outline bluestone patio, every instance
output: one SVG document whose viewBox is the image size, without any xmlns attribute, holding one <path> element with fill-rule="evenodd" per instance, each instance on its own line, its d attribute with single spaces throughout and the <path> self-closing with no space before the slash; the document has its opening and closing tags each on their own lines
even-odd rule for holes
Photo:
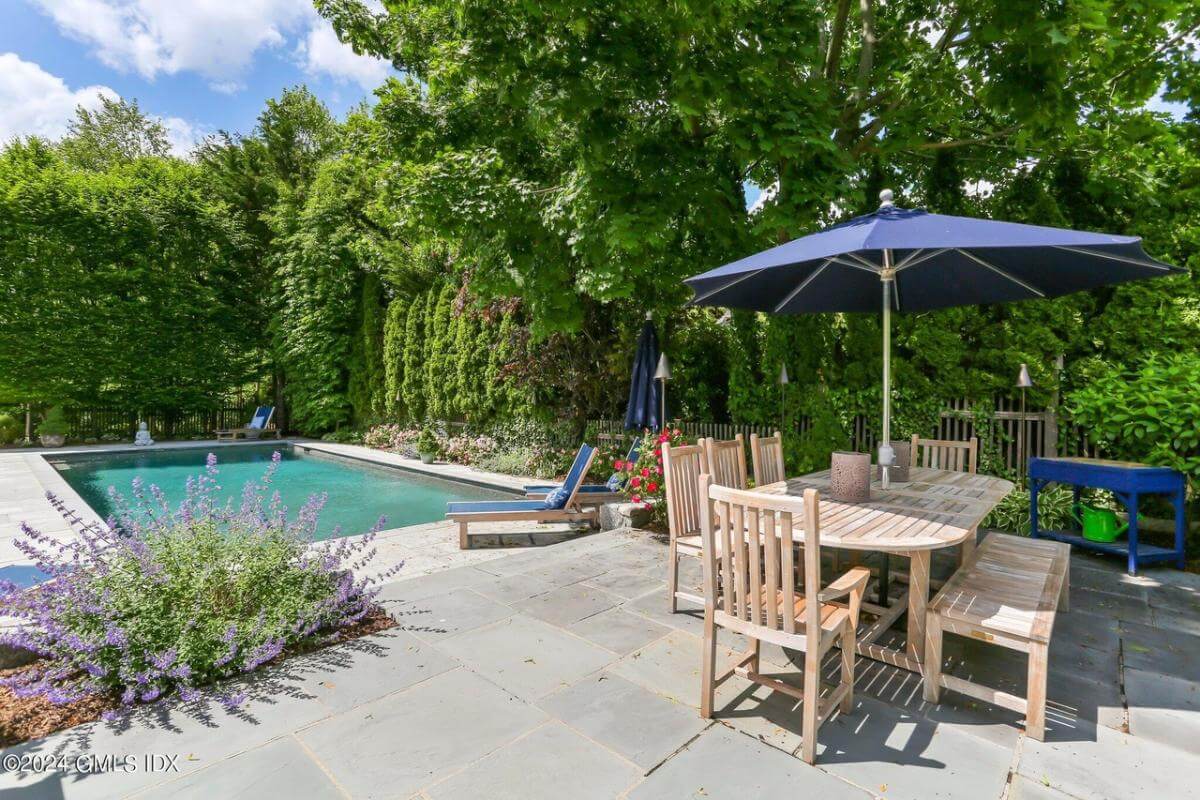
<svg viewBox="0 0 1200 800">
<path fill-rule="evenodd" d="M 1195 798 L 1200 755 L 1200 579 L 1188 573 L 1155 568 L 1136 578 L 1124 575 L 1119 564 L 1075 552 L 1071 562 L 1071 612 L 1060 614 L 1050 655 L 1048 727 L 1044 744 L 1023 736 L 1020 716 L 947 692 L 936 707 L 922 701 L 919 675 L 860 658 L 853 714 L 835 717 L 821 729 L 815 768 L 798 759 L 800 717 L 791 698 L 734 678 L 718 690 L 716 722 L 698 717 L 701 613 L 667 613 L 662 543 L 641 531 L 617 530 L 392 583 L 382 595 L 399 628 L 283 663 L 245 685 L 251 699 L 234 713 L 214 702 L 146 708 L 122 724 L 92 723 L 6 751 L 6 755 L 65 758 L 56 771 L 6 771 L 0 778 L 6 796 L 37 798 L 173 797 L 468 798 L 661 798 L 802 796 L 828 798 Z M 1018 691 L 1025 679 L 1024 660 L 951 636 L 946 642 L 947 670 Z M 87 773 L 70 765 L 84 753 L 90 758 L 136 756 L 139 769 Z M 782 675 L 799 676 L 783 650 L 764 647 L 763 657 Z M 147 753 L 174 757 L 173 770 L 143 770 Z M 952 567 L 935 559 L 935 574 Z M 695 564 L 686 582 L 699 582 Z"/>
</svg>

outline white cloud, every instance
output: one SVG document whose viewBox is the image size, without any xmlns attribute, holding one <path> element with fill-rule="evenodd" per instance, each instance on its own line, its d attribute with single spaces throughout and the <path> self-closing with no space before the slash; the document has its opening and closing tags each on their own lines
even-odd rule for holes
<svg viewBox="0 0 1200 800">
<path fill-rule="evenodd" d="M 359 55 L 349 46 L 341 42 L 329 22 L 317 16 L 297 50 L 304 70 L 311 75 L 328 75 L 340 80 L 355 82 L 365 90 L 374 89 L 385 80 L 392 71 L 390 64 L 374 57 Z"/>
<path fill-rule="evenodd" d="M 66 133 L 68 124 L 73 119 L 76 107 L 81 105 L 87 108 L 99 107 L 101 95 L 114 99 L 119 95 L 108 86 L 96 85 L 73 90 L 60 78 L 45 71 L 38 64 L 24 61 L 14 53 L 0 53 L 0 142 L 6 142 L 15 137 L 34 135 L 56 140 Z"/>
<path fill-rule="evenodd" d="M 158 121 L 165 127 L 172 155 L 182 158 L 188 158 L 196 145 L 208 135 L 214 132 L 210 127 L 196 124 L 187 120 L 177 117 L 158 118 Z"/>
<path fill-rule="evenodd" d="M 147 79 L 190 71 L 205 77 L 214 90 L 229 94 L 240 90 L 257 52 L 264 50 L 296 51 L 302 68 L 311 75 L 326 75 L 371 89 L 384 79 L 391 68 L 384 61 L 355 54 L 350 47 L 339 42 L 331 26 L 314 11 L 311 0 L 32 0 L 48 14 L 65 34 L 91 46 L 94 55 L 111 68 L 136 73 Z"/>
<path fill-rule="evenodd" d="M 146 78 L 186 71 L 196 72 L 223 88 L 239 83 L 258 49 L 283 46 L 290 34 L 305 27 L 313 15 L 310 0 L 97 0 L 35 0 L 66 34 L 93 46 L 96 57 L 109 66 L 124 71 L 134 71 Z"/>
<path fill-rule="evenodd" d="M 108 86 L 96 85 L 73 90 L 60 78 L 44 70 L 36 63 L 24 61 L 14 53 L 0 53 L 0 145 L 20 136 L 38 136 L 51 140 L 58 140 L 66 134 L 78 106 L 93 110 L 101 107 L 100 98 L 118 99 L 120 95 Z M 165 127 L 172 154 L 181 157 L 187 157 L 197 142 L 213 131 L 209 128 L 178 117 L 153 117 Z"/>
</svg>

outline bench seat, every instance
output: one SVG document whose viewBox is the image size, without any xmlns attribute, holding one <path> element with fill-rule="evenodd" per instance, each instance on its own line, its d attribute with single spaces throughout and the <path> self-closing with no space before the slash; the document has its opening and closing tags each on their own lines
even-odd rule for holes
<svg viewBox="0 0 1200 800">
<path fill-rule="evenodd" d="M 924 696 L 931 702 L 937 702 L 942 687 L 1026 714 L 1026 734 L 1040 740 L 1044 737 L 1045 693 L 1048 649 L 1058 609 L 1067 610 L 1070 547 L 1063 543 L 994 533 L 990 534 L 936 595 L 928 608 Z M 1028 695 L 1022 699 L 957 677 L 941 674 L 943 632 L 951 632 L 1029 654 Z"/>
</svg>

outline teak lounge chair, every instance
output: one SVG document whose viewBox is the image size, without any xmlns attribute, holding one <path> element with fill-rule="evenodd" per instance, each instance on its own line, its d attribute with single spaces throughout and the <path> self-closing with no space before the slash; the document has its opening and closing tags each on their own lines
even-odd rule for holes
<svg viewBox="0 0 1200 800">
<path fill-rule="evenodd" d="M 246 426 L 239 428 L 214 431 L 218 441 L 227 440 L 234 440 L 241 436 L 255 440 L 265 433 L 272 433 L 279 439 L 279 430 L 272 425 L 274 406 L 260 406 L 256 410 L 251 420 Z"/>
<path fill-rule="evenodd" d="M 599 505 L 624 501 L 624 495 L 623 490 L 626 482 L 622 482 L 614 489 L 611 477 L 609 482 L 604 484 L 586 483 L 579 486 L 579 500 L 581 505 Z M 543 500 L 552 491 L 561 488 L 561 484 L 539 484 L 524 486 L 527 499 L 536 500 Z M 635 438 L 632 443 L 625 458 L 625 462 L 634 462 L 638 457 L 640 446 L 640 438 Z"/>
<path fill-rule="evenodd" d="M 596 455 L 596 448 L 583 444 L 580 449 L 562 486 L 542 499 L 534 500 L 529 499 L 506 501 L 453 502 L 447 504 L 447 518 L 459 524 L 459 549 L 469 549 L 468 523 L 490 521 L 533 521 L 541 523 L 566 522 L 587 522 L 594 525 L 598 517 L 598 508 L 583 509 L 579 499 L 581 485 Z"/>
</svg>

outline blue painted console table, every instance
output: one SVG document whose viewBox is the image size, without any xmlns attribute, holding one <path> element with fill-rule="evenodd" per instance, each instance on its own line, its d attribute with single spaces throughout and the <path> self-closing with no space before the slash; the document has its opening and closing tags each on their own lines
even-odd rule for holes
<svg viewBox="0 0 1200 800">
<path fill-rule="evenodd" d="M 1126 556 L 1129 574 L 1136 575 L 1139 563 L 1173 561 L 1182 569 L 1185 565 L 1185 480 L 1182 473 L 1165 467 L 1155 467 L 1138 463 L 1079 458 L 1031 458 L 1029 464 L 1031 535 L 1035 538 L 1050 538 L 1104 553 Z M 1129 524 L 1126 542 L 1101 543 L 1089 540 L 1074 532 L 1040 530 L 1038 516 L 1038 492 L 1051 482 L 1072 485 L 1075 502 L 1079 501 L 1082 486 L 1111 490 L 1129 511 Z M 1175 545 L 1173 549 L 1139 543 L 1137 520 L 1139 495 L 1158 494 L 1169 496 L 1175 510 Z"/>
</svg>

